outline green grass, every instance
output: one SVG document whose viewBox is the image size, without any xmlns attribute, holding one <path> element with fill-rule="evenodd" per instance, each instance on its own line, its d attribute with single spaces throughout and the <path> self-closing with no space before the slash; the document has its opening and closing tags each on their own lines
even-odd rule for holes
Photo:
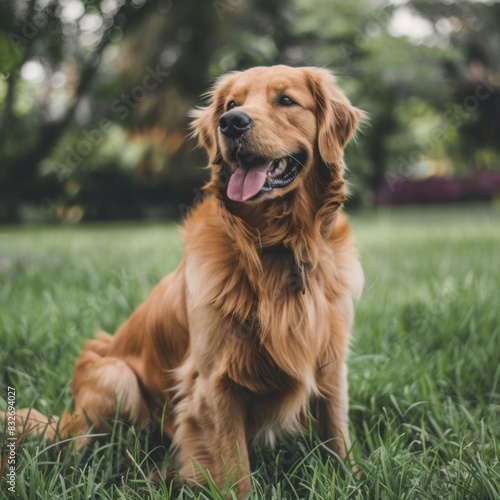
<svg viewBox="0 0 500 500">
<path fill-rule="evenodd" d="M 365 292 L 358 305 L 350 361 L 351 431 L 362 478 L 358 480 L 323 461 L 314 431 L 280 444 L 276 450 L 254 450 L 254 499 L 409 498 L 483 499 L 500 497 L 500 209 L 492 207 L 451 207 L 426 209 L 385 210 L 353 217 L 366 276 Z M 71 405 L 70 380 L 74 363 L 82 344 L 99 328 L 113 332 L 164 275 L 179 263 L 183 247 L 173 225 L 145 224 L 3 229 L 0 234 L 0 408 L 5 407 L 6 386 L 16 387 L 16 408 L 32 406 L 43 412 L 57 414 Z M 146 436 L 137 436 L 134 430 L 117 424 L 112 441 L 102 442 L 81 455 L 60 454 L 37 439 L 25 440 L 17 451 L 16 496 L 7 493 L 5 477 L 0 485 L 0 498 L 110 498 L 117 499 L 170 498 L 169 485 L 154 486 L 146 479 L 155 454 Z M 180 498 L 222 498 L 226 495 L 211 484 L 201 495 L 184 486 Z"/>
</svg>

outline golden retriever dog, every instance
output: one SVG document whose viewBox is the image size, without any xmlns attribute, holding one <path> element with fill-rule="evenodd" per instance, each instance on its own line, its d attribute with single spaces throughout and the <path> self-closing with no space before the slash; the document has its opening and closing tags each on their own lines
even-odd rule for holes
<svg viewBox="0 0 500 500">
<path fill-rule="evenodd" d="M 155 422 L 171 441 L 179 481 L 203 483 L 202 468 L 221 486 L 232 480 L 241 499 L 251 488 L 248 446 L 262 438 L 272 444 L 278 436 L 307 429 L 309 408 L 315 407 L 320 438 L 343 459 L 348 458 L 351 445 L 348 432 L 348 392 L 346 376 L 346 359 L 353 316 L 353 298 L 361 294 L 363 276 L 353 235 L 342 208 L 347 193 L 344 173 L 343 150 L 364 114 L 350 104 L 327 70 L 309 67 L 295 68 L 280 65 L 230 73 L 219 79 L 210 94 L 208 106 L 193 111 L 193 133 L 208 153 L 211 178 L 205 189 L 208 195 L 187 215 L 182 233 L 186 248 L 180 266 L 163 280 L 113 336 L 103 333 L 87 343 L 77 361 L 71 384 L 75 408 L 56 421 L 31 410 L 18 411 L 18 427 L 44 431 L 49 439 L 57 440 L 107 431 L 119 408 L 120 417 L 139 427 Z M 78 449 L 89 441 L 89 436 L 76 439 Z"/>
</svg>

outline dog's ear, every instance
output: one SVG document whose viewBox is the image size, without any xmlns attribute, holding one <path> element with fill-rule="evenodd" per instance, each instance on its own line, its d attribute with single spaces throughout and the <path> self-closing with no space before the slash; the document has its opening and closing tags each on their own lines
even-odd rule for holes
<svg viewBox="0 0 500 500">
<path fill-rule="evenodd" d="M 342 162 L 344 148 L 357 130 L 361 121 L 365 119 L 365 113 L 352 105 L 342 91 L 337 87 L 334 76 L 328 71 L 320 68 L 305 68 L 307 81 L 317 104 L 317 113 L 318 127 L 317 140 L 319 153 L 324 163 L 331 166 L 340 166 Z"/>
<path fill-rule="evenodd" d="M 205 107 L 199 107 L 194 109 L 189 112 L 189 116 L 193 119 L 190 125 L 192 132 L 191 136 L 198 140 L 198 144 L 206 150 L 211 164 L 215 163 L 219 154 L 219 150 L 217 140 L 216 129 L 214 125 L 214 120 L 213 103 L 212 103 Z"/>
<path fill-rule="evenodd" d="M 191 123 L 192 135 L 207 152 L 210 164 L 214 164 L 220 162 L 221 158 L 217 132 L 219 118 L 224 112 L 225 99 L 236 72 L 233 72 L 221 77 L 216 81 L 211 90 L 203 96 L 208 100 L 208 105 L 204 107 L 199 107 L 190 111 L 189 116 L 193 119 Z"/>
</svg>

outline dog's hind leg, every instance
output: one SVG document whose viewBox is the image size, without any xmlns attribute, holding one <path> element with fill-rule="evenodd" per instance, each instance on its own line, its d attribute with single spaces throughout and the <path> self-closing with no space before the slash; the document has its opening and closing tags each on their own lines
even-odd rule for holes
<svg viewBox="0 0 500 500">
<path fill-rule="evenodd" d="M 97 339 L 88 341 L 77 360 L 71 385 L 74 398 L 74 409 L 72 413 L 66 411 L 60 419 L 47 417 L 35 410 L 29 409 L 18 410 L 16 424 L 18 432 L 30 431 L 38 434 L 45 433 L 46 440 L 50 442 L 67 440 L 74 437 L 76 451 L 91 441 L 90 432 L 95 433 L 109 432 L 110 428 L 109 422 L 117 416 L 134 424 L 146 421 L 149 416 L 149 411 L 143 397 L 137 376 L 124 360 L 106 355 L 113 337 L 101 332 Z"/>
</svg>

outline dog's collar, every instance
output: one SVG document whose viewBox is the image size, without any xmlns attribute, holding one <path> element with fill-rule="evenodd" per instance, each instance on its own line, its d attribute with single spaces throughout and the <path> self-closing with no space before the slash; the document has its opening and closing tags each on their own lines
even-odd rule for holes
<svg viewBox="0 0 500 500">
<path fill-rule="evenodd" d="M 293 290 L 300 290 L 301 294 L 305 294 L 307 283 L 307 276 L 306 272 L 310 266 L 306 260 L 300 260 L 297 264 L 293 252 L 289 247 L 282 243 L 277 244 L 265 247 L 261 247 L 261 255 L 284 256 L 288 256 L 292 258 L 292 262 L 290 274 L 287 280 Z"/>
<path fill-rule="evenodd" d="M 284 244 L 282 243 L 277 243 L 277 244 L 269 246 L 263 247 L 261 247 L 261 254 L 266 255 L 286 255 L 293 256 L 293 253 L 291 249 Z"/>
</svg>

